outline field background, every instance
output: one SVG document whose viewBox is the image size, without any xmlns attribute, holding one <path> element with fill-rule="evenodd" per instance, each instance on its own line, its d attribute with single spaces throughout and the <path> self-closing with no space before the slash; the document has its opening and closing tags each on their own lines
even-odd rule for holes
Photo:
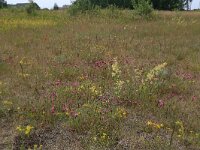
<svg viewBox="0 0 200 150">
<path fill-rule="evenodd" d="M 139 17 L 131 11 L 113 10 L 107 9 L 70 17 L 67 11 L 38 11 L 36 16 L 28 16 L 24 11 L 10 10 L 0 10 L 0 120 L 0 149 L 18 149 L 22 145 L 33 148 L 33 144 L 43 145 L 44 149 L 145 149 L 191 149 L 196 150 L 200 149 L 200 96 L 199 92 L 200 88 L 200 12 L 155 12 L 152 18 L 147 19 Z M 167 62 L 166 68 L 160 68 L 164 75 L 155 79 L 156 84 L 145 80 L 146 76 L 154 67 Z M 18 125 L 25 126 L 30 125 L 34 127 L 29 136 L 23 135 L 15 129 Z M 147 91 L 142 86 L 143 82 L 148 82 Z M 94 111 L 97 107 L 102 113 Z M 113 72 L 118 75 L 113 77 Z"/>
</svg>

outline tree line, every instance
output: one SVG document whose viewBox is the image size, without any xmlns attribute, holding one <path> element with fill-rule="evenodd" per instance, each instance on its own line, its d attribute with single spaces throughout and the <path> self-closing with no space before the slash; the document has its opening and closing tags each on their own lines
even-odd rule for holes
<svg viewBox="0 0 200 150">
<path fill-rule="evenodd" d="M 189 10 L 190 4 L 193 1 L 191 0 L 77 0 L 72 4 L 75 5 L 85 5 L 85 7 L 89 7 L 98 6 L 102 8 L 105 8 L 111 6 L 109 5 L 113 5 L 120 8 L 127 8 L 132 9 L 142 1 L 147 1 L 153 5 L 151 6 L 155 9 L 160 10 L 175 10 L 173 9 L 181 10 L 185 8 Z M 7 6 L 7 2 L 4 0 L 0 0 L 0 8 L 8 7 Z"/>
<path fill-rule="evenodd" d="M 132 9 L 142 1 L 146 1 L 150 3 L 154 9 L 161 10 L 175 10 L 173 9 L 181 10 L 185 8 L 188 8 L 190 3 L 193 1 L 191 0 L 77 0 L 72 4 L 77 5 L 81 5 L 94 6 L 98 6 L 102 8 L 105 8 L 111 5 L 113 5 L 120 8 L 127 8 Z"/>
</svg>

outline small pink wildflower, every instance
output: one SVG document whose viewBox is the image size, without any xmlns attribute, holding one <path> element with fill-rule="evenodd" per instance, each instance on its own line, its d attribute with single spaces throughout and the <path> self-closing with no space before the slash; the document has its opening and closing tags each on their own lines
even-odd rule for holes
<svg viewBox="0 0 200 150">
<path fill-rule="evenodd" d="M 98 68 L 104 68 L 108 65 L 107 64 L 105 61 L 101 60 L 94 62 L 94 66 Z"/>
<path fill-rule="evenodd" d="M 197 97 L 196 96 L 192 96 L 192 101 L 198 100 L 197 99 Z"/>
<path fill-rule="evenodd" d="M 55 112 L 55 107 L 56 106 L 52 105 L 51 112 L 53 115 Z"/>
<path fill-rule="evenodd" d="M 160 107 L 164 107 L 164 101 L 163 100 L 159 100 L 158 103 L 159 108 Z"/>
</svg>

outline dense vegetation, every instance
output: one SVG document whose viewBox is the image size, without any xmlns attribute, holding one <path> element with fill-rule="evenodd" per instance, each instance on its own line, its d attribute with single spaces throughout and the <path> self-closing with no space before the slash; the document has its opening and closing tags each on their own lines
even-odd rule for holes
<svg viewBox="0 0 200 150">
<path fill-rule="evenodd" d="M 36 10 L 40 10 L 40 8 L 37 3 L 36 3 L 32 1 L 30 1 L 30 4 L 25 8 L 27 13 L 30 15 L 35 15 L 36 14 Z"/>
<path fill-rule="evenodd" d="M 143 1 L 148 1 L 146 2 L 152 3 L 154 9 L 165 10 L 184 9 L 185 6 L 188 5 L 189 1 L 191 2 L 193 0 L 76 0 L 74 3 L 74 5 L 84 5 L 88 7 L 91 7 L 98 6 L 102 8 L 105 8 L 111 5 L 118 6 L 116 7 L 123 8 L 133 8 L 140 3 L 143 3 Z"/>
<path fill-rule="evenodd" d="M 7 6 L 7 2 L 4 0 L 0 0 L 0 10 L 2 8 L 6 8 Z"/>
</svg>

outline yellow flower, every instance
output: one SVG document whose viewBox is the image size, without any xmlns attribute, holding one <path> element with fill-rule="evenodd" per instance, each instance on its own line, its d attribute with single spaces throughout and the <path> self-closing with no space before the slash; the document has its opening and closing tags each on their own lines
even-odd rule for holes
<svg viewBox="0 0 200 150">
<path fill-rule="evenodd" d="M 117 58 L 114 58 L 114 63 L 112 65 L 112 77 L 118 77 L 118 79 L 121 73 L 121 71 L 117 61 Z"/>
<path fill-rule="evenodd" d="M 6 100 L 2 102 L 4 105 L 12 105 L 14 104 L 10 101 Z"/>
<path fill-rule="evenodd" d="M 24 58 L 22 58 L 19 63 L 22 65 L 23 63 Z"/>
<path fill-rule="evenodd" d="M 29 77 L 30 75 L 31 74 L 19 73 L 19 76 L 21 76 L 25 78 Z"/>
<path fill-rule="evenodd" d="M 101 139 L 105 140 L 105 139 L 109 138 L 108 137 L 106 133 L 103 133 L 101 137 Z"/>
<path fill-rule="evenodd" d="M 124 117 L 127 113 L 125 112 L 123 112 Z"/>
<path fill-rule="evenodd" d="M 34 150 L 37 150 L 38 146 L 36 143 L 34 146 Z"/>
<path fill-rule="evenodd" d="M 184 124 L 180 121 L 176 121 L 175 124 L 178 125 L 182 126 Z"/>
<path fill-rule="evenodd" d="M 115 116 L 121 118 L 125 118 L 127 114 L 127 111 L 123 108 L 117 108 L 116 113 L 115 111 Z"/>
<path fill-rule="evenodd" d="M 161 127 L 161 125 L 160 124 L 156 124 L 156 126 L 159 130 Z"/>
<path fill-rule="evenodd" d="M 85 76 L 83 75 L 79 76 L 81 77 L 77 77 L 81 80 L 84 80 L 85 78 Z"/>
<path fill-rule="evenodd" d="M 95 94 L 96 96 L 98 93 L 98 92 L 95 86 L 93 85 L 94 86 L 90 87 L 91 92 Z"/>
<path fill-rule="evenodd" d="M 31 131 L 34 127 L 30 126 L 32 125 L 27 125 L 29 126 L 26 126 L 25 134 L 28 135 L 29 135 Z"/>
<path fill-rule="evenodd" d="M 148 120 L 147 125 L 152 127 L 155 128 L 159 129 L 164 127 L 164 125 L 162 124 L 155 123 L 151 121 L 149 121 Z"/>
<path fill-rule="evenodd" d="M 19 63 L 22 65 L 30 65 L 31 63 L 27 61 L 29 60 L 25 57 L 23 57 L 20 61 Z"/>
<path fill-rule="evenodd" d="M 147 75 L 146 81 L 150 81 L 154 79 L 167 65 L 166 61 L 165 63 L 159 65 L 155 67 L 151 70 L 150 71 Z"/>
<path fill-rule="evenodd" d="M 153 122 L 152 121 L 148 121 L 147 124 L 149 126 L 153 124 Z"/>
<path fill-rule="evenodd" d="M 16 129 L 17 131 L 22 132 L 23 130 L 24 129 L 20 126 L 19 125 Z"/>
<path fill-rule="evenodd" d="M 96 136 L 92 138 L 94 139 L 92 140 L 97 141 L 97 137 Z"/>
</svg>

